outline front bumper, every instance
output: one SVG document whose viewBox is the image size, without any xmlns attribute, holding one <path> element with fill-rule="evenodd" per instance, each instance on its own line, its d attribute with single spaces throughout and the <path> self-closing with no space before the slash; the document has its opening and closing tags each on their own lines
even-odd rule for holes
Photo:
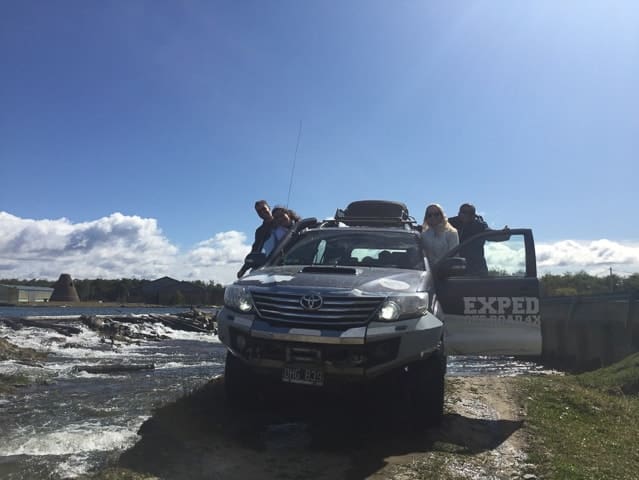
<svg viewBox="0 0 639 480">
<path fill-rule="evenodd" d="M 283 368 L 292 366 L 319 369 L 323 371 L 326 378 L 354 381 L 369 379 L 428 356 L 440 347 L 443 325 L 441 321 L 431 313 L 415 318 L 393 322 L 372 322 L 365 326 L 345 329 L 320 329 L 274 326 L 252 314 L 241 314 L 224 307 L 217 317 L 220 340 L 257 373 L 280 375 Z"/>
</svg>

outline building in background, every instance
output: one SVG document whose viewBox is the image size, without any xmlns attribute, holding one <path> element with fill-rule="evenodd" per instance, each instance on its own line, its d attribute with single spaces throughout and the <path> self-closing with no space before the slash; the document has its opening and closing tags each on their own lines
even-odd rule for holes
<svg viewBox="0 0 639 480">
<path fill-rule="evenodd" d="M 13 305 L 21 303 L 31 303 L 48 302 L 54 290 L 53 288 L 31 286 L 15 285 L 0 285 L 0 304 L 6 304 Z"/>
<path fill-rule="evenodd" d="M 170 277 L 165 277 L 149 282 L 142 286 L 141 293 L 144 302 L 151 304 L 201 304 L 207 301 L 205 289 L 201 287 L 188 282 L 179 281 Z"/>
</svg>

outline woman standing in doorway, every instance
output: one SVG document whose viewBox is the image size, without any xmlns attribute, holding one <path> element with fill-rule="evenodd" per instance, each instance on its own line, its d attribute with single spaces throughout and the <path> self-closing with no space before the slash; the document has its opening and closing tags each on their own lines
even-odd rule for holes
<svg viewBox="0 0 639 480">
<path fill-rule="evenodd" d="M 457 231 L 448 221 L 442 208 L 439 204 L 431 204 L 426 208 L 421 238 L 428 260 L 430 266 L 434 265 L 440 259 L 451 249 L 459 244 L 459 240 Z"/>
</svg>

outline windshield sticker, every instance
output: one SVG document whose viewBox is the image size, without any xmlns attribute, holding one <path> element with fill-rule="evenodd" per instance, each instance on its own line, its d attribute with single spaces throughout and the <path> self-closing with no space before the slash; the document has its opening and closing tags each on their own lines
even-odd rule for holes
<svg viewBox="0 0 639 480">
<path fill-rule="evenodd" d="M 539 305 L 539 299 L 536 297 L 464 297 L 464 315 L 471 316 L 478 319 L 485 318 L 501 321 L 507 321 L 522 322 L 536 324 L 540 324 Z"/>
<path fill-rule="evenodd" d="M 378 283 L 385 288 L 393 290 L 406 290 L 410 288 L 410 285 L 407 283 L 402 281 L 385 278 L 381 278 Z"/>
</svg>

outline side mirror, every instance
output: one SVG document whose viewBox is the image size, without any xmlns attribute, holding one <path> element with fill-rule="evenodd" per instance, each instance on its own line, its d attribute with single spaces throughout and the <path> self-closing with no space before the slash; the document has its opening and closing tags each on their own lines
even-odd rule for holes
<svg viewBox="0 0 639 480">
<path fill-rule="evenodd" d="M 464 275 L 466 271 L 466 259 L 462 257 L 450 257 L 442 259 L 436 266 L 436 271 L 439 277 L 446 278 L 451 276 L 455 276 Z"/>
<path fill-rule="evenodd" d="M 250 253 L 245 259 L 245 265 L 252 269 L 257 269 L 263 266 L 266 262 L 267 256 L 263 253 Z"/>
</svg>

